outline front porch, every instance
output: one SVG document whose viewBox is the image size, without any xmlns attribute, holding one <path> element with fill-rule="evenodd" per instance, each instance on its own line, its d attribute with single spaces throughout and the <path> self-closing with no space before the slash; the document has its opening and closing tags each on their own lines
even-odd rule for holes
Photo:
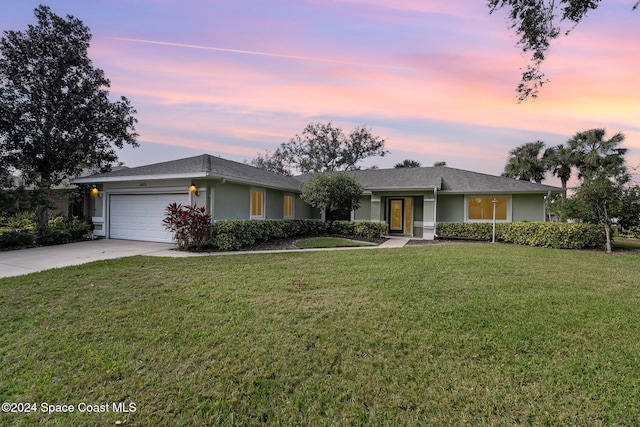
<svg viewBox="0 0 640 427">
<path fill-rule="evenodd" d="M 387 224 L 389 236 L 398 236 L 431 240 L 435 239 L 436 205 L 435 189 L 430 191 L 402 192 L 395 193 L 388 191 L 373 191 L 362 200 L 361 207 L 352 214 L 352 220 L 379 222 Z"/>
</svg>

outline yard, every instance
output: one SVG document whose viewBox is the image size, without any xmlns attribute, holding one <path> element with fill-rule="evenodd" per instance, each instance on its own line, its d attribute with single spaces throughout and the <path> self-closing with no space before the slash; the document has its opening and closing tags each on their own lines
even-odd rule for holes
<svg viewBox="0 0 640 427">
<path fill-rule="evenodd" d="M 12 408 L 30 413 L 0 413 L 1 425 L 28 425 L 40 421 L 53 426 L 98 425 L 460 425 L 634 425 L 640 424 L 640 257 L 632 254 L 606 255 L 600 252 L 544 249 L 500 244 L 453 244 L 383 250 L 238 255 L 173 259 L 133 257 L 0 280 L 0 397 L 3 402 L 30 403 Z"/>
</svg>

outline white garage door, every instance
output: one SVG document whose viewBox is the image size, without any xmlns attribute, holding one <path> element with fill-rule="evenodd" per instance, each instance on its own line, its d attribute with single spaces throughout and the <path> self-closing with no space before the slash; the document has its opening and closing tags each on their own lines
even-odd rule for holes
<svg viewBox="0 0 640 427">
<path fill-rule="evenodd" d="M 189 196 L 185 194 L 174 194 L 122 195 L 110 195 L 109 220 L 109 237 L 115 239 L 121 239 L 160 242 L 172 242 L 172 235 L 164 227 L 162 221 L 165 216 L 166 207 L 171 203 L 189 204 Z"/>
</svg>

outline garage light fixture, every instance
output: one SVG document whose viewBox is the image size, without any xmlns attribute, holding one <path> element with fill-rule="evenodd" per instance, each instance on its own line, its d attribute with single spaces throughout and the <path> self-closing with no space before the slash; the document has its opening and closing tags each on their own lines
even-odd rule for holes
<svg viewBox="0 0 640 427">
<path fill-rule="evenodd" d="M 196 186 L 194 185 L 196 184 L 191 184 L 191 186 L 189 188 L 189 192 L 192 194 L 197 196 L 198 195 L 198 191 Z"/>
<path fill-rule="evenodd" d="M 97 197 L 101 197 L 102 195 L 98 189 L 99 188 L 93 187 L 91 191 L 90 190 L 90 195 L 95 198 Z"/>
</svg>

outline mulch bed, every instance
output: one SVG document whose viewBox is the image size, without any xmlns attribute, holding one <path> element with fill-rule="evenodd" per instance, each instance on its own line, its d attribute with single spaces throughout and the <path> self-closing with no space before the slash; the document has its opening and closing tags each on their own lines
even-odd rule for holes
<svg viewBox="0 0 640 427">
<path fill-rule="evenodd" d="M 305 237 L 298 237 L 300 238 L 278 239 L 265 242 L 241 249 L 241 251 L 250 251 L 273 250 L 297 250 L 301 249 L 296 245 L 297 241 L 305 239 Z M 388 240 L 384 238 L 371 239 L 357 236 L 331 235 L 324 235 L 322 236 L 308 236 L 311 237 L 331 237 L 342 238 L 378 244 L 378 245 Z"/>
<path fill-rule="evenodd" d="M 487 240 L 470 239 L 454 238 L 438 238 L 434 240 L 412 239 L 408 241 L 407 246 L 419 246 L 441 244 L 466 243 L 487 243 Z"/>
</svg>

